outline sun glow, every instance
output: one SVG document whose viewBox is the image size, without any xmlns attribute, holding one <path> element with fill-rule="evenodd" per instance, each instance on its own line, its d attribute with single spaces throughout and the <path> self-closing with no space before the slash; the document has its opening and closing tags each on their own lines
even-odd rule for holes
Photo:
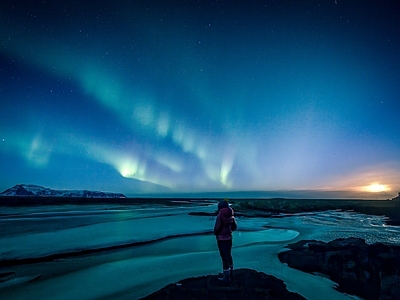
<svg viewBox="0 0 400 300">
<path fill-rule="evenodd" d="M 389 191 L 392 189 L 387 185 L 386 185 L 378 183 L 374 183 L 367 186 L 363 187 L 363 191 L 364 190 L 368 192 L 382 192 Z"/>
</svg>

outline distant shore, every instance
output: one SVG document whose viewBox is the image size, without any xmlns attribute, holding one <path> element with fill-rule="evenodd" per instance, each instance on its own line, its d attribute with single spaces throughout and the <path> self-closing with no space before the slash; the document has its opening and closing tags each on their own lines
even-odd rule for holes
<svg viewBox="0 0 400 300">
<path fill-rule="evenodd" d="M 242 213 L 246 212 L 246 216 L 259 212 L 256 214 L 262 213 L 266 218 L 270 215 L 299 213 L 306 212 L 330 210 L 341 210 L 354 211 L 366 214 L 379 215 L 384 215 L 388 217 L 388 224 L 395 225 L 400 225 L 400 195 L 390 200 L 366 200 L 344 199 L 290 199 L 286 198 L 254 199 L 250 198 L 234 199 L 229 200 L 237 213 Z M 118 204 L 123 205 L 147 205 L 158 204 L 174 206 L 179 205 L 208 205 L 223 200 L 223 198 L 129 198 L 90 198 L 68 197 L 38 197 L 2 196 L 0 199 L 0 206 L 22 206 L 53 205 L 65 205 L 63 204 L 76 205 L 107 204 L 114 205 Z"/>
</svg>

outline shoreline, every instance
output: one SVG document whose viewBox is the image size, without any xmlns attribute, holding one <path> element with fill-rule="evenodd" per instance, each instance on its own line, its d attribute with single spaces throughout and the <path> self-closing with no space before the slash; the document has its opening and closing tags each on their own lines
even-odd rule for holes
<svg viewBox="0 0 400 300">
<path fill-rule="evenodd" d="M 391 199 L 381 200 L 341 199 L 302 199 L 280 198 L 234 198 L 229 200 L 237 215 L 264 217 L 277 217 L 279 213 L 288 214 L 332 210 L 353 211 L 365 214 L 376 215 L 384 215 L 388 217 L 388 225 L 400 225 L 400 194 L 396 197 Z M 157 204 L 169 206 L 206 206 L 225 199 L 223 198 L 207 198 L 203 197 L 195 198 L 125 198 L 86 198 L 64 197 L 8 196 L 0 196 L 0 207 L 6 207 L 25 206 L 29 207 L 38 206 L 67 205 L 80 205 L 84 206 L 91 205 L 153 205 Z"/>
<path fill-rule="evenodd" d="M 38 299 L 50 295 L 57 296 L 60 292 L 56 287 L 70 286 L 63 292 L 72 292 L 77 299 L 85 299 L 86 293 L 77 288 L 82 284 L 93 287 L 93 299 L 105 299 L 109 297 L 116 299 L 122 299 L 144 297 L 171 283 L 187 278 L 212 274 L 217 274 L 220 269 L 220 261 L 212 234 L 207 229 L 205 233 L 174 234 L 147 242 L 141 245 L 136 242 L 92 249 L 92 253 L 81 253 L 65 257 L 66 251 L 62 253 L 63 257 L 52 260 L 6 267 L 2 273 L 9 272 L 16 272 L 5 279 L 26 280 L 41 277 L 37 280 L 21 283 L 21 288 L 16 285 L 2 289 L 5 295 L 12 296 L 16 299 L 28 299 L 30 295 L 36 295 Z M 330 299 L 351 299 L 347 296 L 332 289 L 335 283 L 292 269 L 278 261 L 278 253 L 284 249 L 288 243 L 292 243 L 305 238 L 315 238 L 320 239 L 325 236 L 324 229 L 314 223 L 303 223 L 300 218 L 293 218 L 289 215 L 281 215 L 281 219 L 273 217 L 262 217 L 260 223 L 254 223 L 255 218 L 243 216 L 241 223 L 242 229 L 236 233 L 233 251 L 237 268 L 245 267 L 272 275 L 284 281 L 289 290 L 296 291 L 310 299 L 316 300 L 308 288 L 298 283 L 305 280 L 322 294 L 328 293 L 335 295 Z M 175 216 L 179 218 L 191 218 L 196 224 L 203 219 L 212 224 L 213 207 L 206 208 L 210 218 L 192 217 L 187 216 L 189 212 L 195 211 L 195 205 L 189 208 L 185 205 L 184 213 Z M 296 230 L 299 235 L 276 241 L 272 241 L 265 237 L 269 234 L 280 239 L 280 236 L 275 234 L 275 229 Z M 245 241 L 241 246 L 240 240 L 251 235 L 250 242 Z M 261 231 L 267 227 L 267 231 L 258 233 L 253 231 Z M 146 216 L 141 220 L 149 220 Z M 172 221 L 175 215 L 170 215 Z M 167 273 L 162 269 L 169 269 Z M 246 230 L 252 228 L 259 230 Z M 234 206 L 236 201 L 231 201 Z"/>
<path fill-rule="evenodd" d="M 205 232 L 194 233 L 184 234 L 180 234 L 172 235 L 151 240 L 141 241 L 137 241 L 129 243 L 88 249 L 80 249 L 80 250 L 51 254 L 43 256 L 11 259 L 0 260 L 0 266 L 5 267 L 10 267 L 22 265 L 41 263 L 49 262 L 62 259 L 69 259 L 77 257 L 83 257 L 83 256 L 96 254 L 127 249 L 134 247 L 140 246 L 147 245 L 170 239 L 208 234 L 212 233 L 212 231 Z M 2 274 L 0 273 L 0 279 Z"/>
</svg>

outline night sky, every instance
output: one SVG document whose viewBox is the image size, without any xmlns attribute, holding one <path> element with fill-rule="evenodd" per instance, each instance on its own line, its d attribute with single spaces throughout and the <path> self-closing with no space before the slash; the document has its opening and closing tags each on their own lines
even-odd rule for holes
<svg viewBox="0 0 400 300">
<path fill-rule="evenodd" d="M 17 184 L 35 184 L 55 189 L 83 189 L 119 192 L 129 195 L 162 193 L 236 191 L 294 191 L 301 196 L 302 191 L 314 191 L 314 196 L 322 198 L 326 191 L 339 191 L 337 195 L 349 197 L 358 196 L 377 198 L 395 197 L 400 188 L 400 11 L 397 1 L 322 0 L 302 1 L 239 1 L 139 0 L 131 1 L 43 0 L 1 0 L 0 8 L 0 191 Z"/>
</svg>

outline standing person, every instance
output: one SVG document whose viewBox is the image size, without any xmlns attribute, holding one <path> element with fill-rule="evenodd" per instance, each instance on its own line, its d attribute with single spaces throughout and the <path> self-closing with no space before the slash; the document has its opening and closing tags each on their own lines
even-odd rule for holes
<svg viewBox="0 0 400 300">
<path fill-rule="evenodd" d="M 214 229 L 214 235 L 216 236 L 218 249 L 222 260 L 223 270 L 223 277 L 219 278 L 223 284 L 230 284 L 233 273 L 233 259 L 231 254 L 232 244 L 232 232 L 237 229 L 237 226 L 235 218 L 233 209 L 229 205 L 227 199 L 218 203 L 218 213 L 215 224 Z"/>
</svg>

